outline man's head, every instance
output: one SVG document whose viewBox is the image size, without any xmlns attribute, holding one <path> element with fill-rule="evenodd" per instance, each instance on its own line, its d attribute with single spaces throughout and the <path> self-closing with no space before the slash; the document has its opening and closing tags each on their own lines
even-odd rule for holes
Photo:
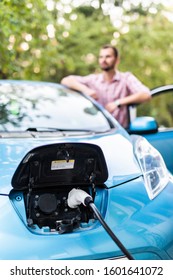
<svg viewBox="0 0 173 280">
<path fill-rule="evenodd" d="M 114 47 L 110 45 L 105 45 L 100 49 L 99 58 L 99 63 L 100 67 L 103 71 L 107 71 L 107 72 L 115 69 L 115 66 L 118 64 L 119 58 L 118 50 Z"/>
</svg>

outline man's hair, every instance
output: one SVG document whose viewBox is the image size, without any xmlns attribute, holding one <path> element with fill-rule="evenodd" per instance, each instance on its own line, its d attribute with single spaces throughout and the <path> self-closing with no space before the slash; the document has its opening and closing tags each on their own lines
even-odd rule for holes
<svg viewBox="0 0 173 280">
<path fill-rule="evenodd" d="M 119 52 L 118 52 L 117 48 L 109 44 L 105 44 L 107 45 L 103 45 L 101 48 L 101 49 L 105 49 L 110 48 L 112 49 L 116 58 L 119 56 Z"/>
</svg>

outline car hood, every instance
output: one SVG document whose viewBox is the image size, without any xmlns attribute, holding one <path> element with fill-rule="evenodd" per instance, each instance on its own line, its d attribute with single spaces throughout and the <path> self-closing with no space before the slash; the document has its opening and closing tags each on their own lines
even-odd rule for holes
<svg viewBox="0 0 173 280">
<path fill-rule="evenodd" d="M 67 138 L 57 139 L 38 139 L 34 138 L 14 139 L 0 139 L 0 145 L 1 149 L 0 156 L 0 165 L 1 175 L 0 190 L 0 194 L 8 194 L 12 188 L 12 179 L 22 161 L 31 150 L 37 148 L 42 147 L 49 145 L 54 145 L 60 143 L 84 143 L 93 144 L 100 147 L 103 153 L 107 168 L 108 172 L 108 176 L 103 176 L 105 185 L 109 188 L 109 187 L 116 186 L 138 177 L 141 175 L 141 171 L 134 156 L 132 143 L 130 142 L 130 138 L 118 133 L 108 133 L 101 135 L 84 137 Z"/>
</svg>

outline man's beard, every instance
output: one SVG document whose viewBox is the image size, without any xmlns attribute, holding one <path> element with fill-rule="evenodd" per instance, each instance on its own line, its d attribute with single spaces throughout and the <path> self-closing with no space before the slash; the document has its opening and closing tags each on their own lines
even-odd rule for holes
<svg viewBox="0 0 173 280">
<path fill-rule="evenodd" d="M 101 70 L 108 72 L 111 70 L 114 70 L 114 67 L 116 66 L 112 65 L 107 65 L 109 66 L 105 66 L 101 67 L 103 66 L 99 67 L 101 68 Z"/>
</svg>

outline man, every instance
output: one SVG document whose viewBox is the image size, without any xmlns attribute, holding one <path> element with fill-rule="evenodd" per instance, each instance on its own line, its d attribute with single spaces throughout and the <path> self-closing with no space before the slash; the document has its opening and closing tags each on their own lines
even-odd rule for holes
<svg viewBox="0 0 173 280">
<path fill-rule="evenodd" d="M 92 74 L 85 76 L 79 76 L 71 75 L 66 77 L 62 79 L 61 83 L 71 88 L 82 92 L 89 95 L 95 99 L 107 109 L 119 122 L 123 127 L 128 128 L 128 112 L 127 108 L 129 104 L 141 103 L 149 100 L 151 97 L 149 88 L 142 84 L 132 73 L 128 72 L 121 72 L 116 69 L 119 63 L 119 57 L 118 50 L 114 47 L 110 45 L 106 45 L 101 48 L 99 55 L 99 63 L 102 73 L 96 74 Z"/>
</svg>

